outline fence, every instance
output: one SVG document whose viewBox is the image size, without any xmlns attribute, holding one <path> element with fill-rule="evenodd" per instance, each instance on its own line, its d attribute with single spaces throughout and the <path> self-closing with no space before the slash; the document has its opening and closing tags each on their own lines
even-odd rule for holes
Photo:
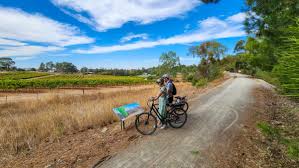
<svg viewBox="0 0 299 168">
<path fill-rule="evenodd" d="M 13 92 L 9 92 L 5 93 L 5 92 L 0 93 L 0 104 L 8 103 L 12 103 L 20 101 L 31 100 L 40 100 L 46 98 L 57 96 L 80 96 L 89 94 L 93 94 L 100 93 L 100 90 L 102 89 L 57 89 L 53 90 L 46 90 L 38 91 L 30 93 L 26 92 L 18 92 L 20 91 Z"/>
</svg>

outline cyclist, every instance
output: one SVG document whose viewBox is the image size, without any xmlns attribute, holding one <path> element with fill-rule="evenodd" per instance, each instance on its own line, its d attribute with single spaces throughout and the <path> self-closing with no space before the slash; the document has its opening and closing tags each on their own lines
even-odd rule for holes
<svg viewBox="0 0 299 168">
<path fill-rule="evenodd" d="M 164 81 L 165 87 L 166 85 L 167 93 L 167 102 L 168 104 L 172 104 L 173 100 L 173 96 L 174 86 L 172 80 L 171 80 L 169 75 L 168 74 L 164 74 L 162 77 Z"/>
<path fill-rule="evenodd" d="M 159 85 L 160 89 L 158 95 L 156 97 L 152 97 L 152 100 L 158 100 L 159 98 L 159 112 L 163 118 L 166 118 L 166 112 L 167 96 L 167 90 L 165 85 L 163 79 L 159 79 L 155 82 Z M 160 120 L 161 129 L 163 129 L 167 126 L 165 124 L 161 125 L 162 122 Z"/>
</svg>

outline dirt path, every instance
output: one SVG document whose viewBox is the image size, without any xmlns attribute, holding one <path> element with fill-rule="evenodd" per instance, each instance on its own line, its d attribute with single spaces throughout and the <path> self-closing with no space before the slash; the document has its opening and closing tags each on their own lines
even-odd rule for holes
<svg viewBox="0 0 299 168">
<path fill-rule="evenodd" d="M 26 79 L 25 80 L 39 79 L 46 78 L 56 76 L 58 75 L 55 74 L 52 74 L 43 76 L 34 77 Z"/>
<path fill-rule="evenodd" d="M 131 146 L 109 160 L 97 166 L 110 168 L 120 167 L 124 168 L 151 167 L 178 167 L 182 168 L 203 167 L 208 167 L 204 161 L 204 156 L 201 156 L 201 152 L 208 148 L 221 134 L 225 134 L 231 127 L 235 125 L 239 118 L 246 117 L 246 110 L 247 106 L 253 103 L 254 99 L 250 94 L 255 87 L 270 87 L 265 83 L 258 80 L 246 78 L 246 76 L 235 74 L 231 74 L 236 77 L 229 80 L 205 94 L 199 96 L 191 102 L 191 108 L 188 114 L 188 122 L 182 129 L 175 129 L 159 130 L 152 136 L 147 137 L 141 142 L 136 145 Z"/>
</svg>

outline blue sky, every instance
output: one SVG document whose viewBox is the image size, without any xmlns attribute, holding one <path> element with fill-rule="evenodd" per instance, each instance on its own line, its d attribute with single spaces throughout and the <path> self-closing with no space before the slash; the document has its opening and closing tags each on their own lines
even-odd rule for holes
<svg viewBox="0 0 299 168">
<path fill-rule="evenodd" d="M 193 45 L 198 45 L 202 42 L 210 40 L 216 40 L 224 44 L 228 49 L 227 54 L 231 53 L 235 44 L 238 40 L 247 38 L 242 23 L 245 18 L 245 3 L 241 0 L 222 0 L 217 4 L 203 4 L 197 0 L 82 0 L 0 0 L 0 57 L 12 57 L 16 62 L 16 66 L 25 68 L 36 67 L 42 62 L 52 61 L 57 62 L 65 61 L 74 63 L 78 68 L 85 66 L 92 68 L 138 68 L 155 66 L 159 64 L 159 56 L 163 53 L 171 50 L 177 52 L 181 59 L 181 63 L 188 65 L 198 64 L 199 59 L 188 55 L 188 48 Z"/>
</svg>

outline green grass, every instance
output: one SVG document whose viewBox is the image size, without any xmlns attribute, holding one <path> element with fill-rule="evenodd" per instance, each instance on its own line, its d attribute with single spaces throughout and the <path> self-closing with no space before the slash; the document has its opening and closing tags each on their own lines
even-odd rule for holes
<svg viewBox="0 0 299 168">
<path fill-rule="evenodd" d="M 280 138 L 280 135 L 279 130 L 273 127 L 270 124 L 263 122 L 259 123 L 258 122 L 257 126 L 261 132 L 262 132 L 264 136 L 267 136 L 273 138 Z"/>
<path fill-rule="evenodd" d="M 265 122 L 260 122 L 262 123 L 258 123 L 257 126 L 264 136 L 265 136 L 271 139 L 272 140 L 276 140 L 281 144 L 285 145 L 287 151 L 286 151 L 289 156 L 296 159 L 299 159 L 299 139 L 289 138 L 283 137 L 281 134 L 282 130 L 280 130 L 276 128 Z"/>
<path fill-rule="evenodd" d="M 199 155 L 200 153 L 201 152 L 197 150 L 193 150 L 189 152 L 191 152 L 191 154 L 195 155 Z"/>
</svg>

